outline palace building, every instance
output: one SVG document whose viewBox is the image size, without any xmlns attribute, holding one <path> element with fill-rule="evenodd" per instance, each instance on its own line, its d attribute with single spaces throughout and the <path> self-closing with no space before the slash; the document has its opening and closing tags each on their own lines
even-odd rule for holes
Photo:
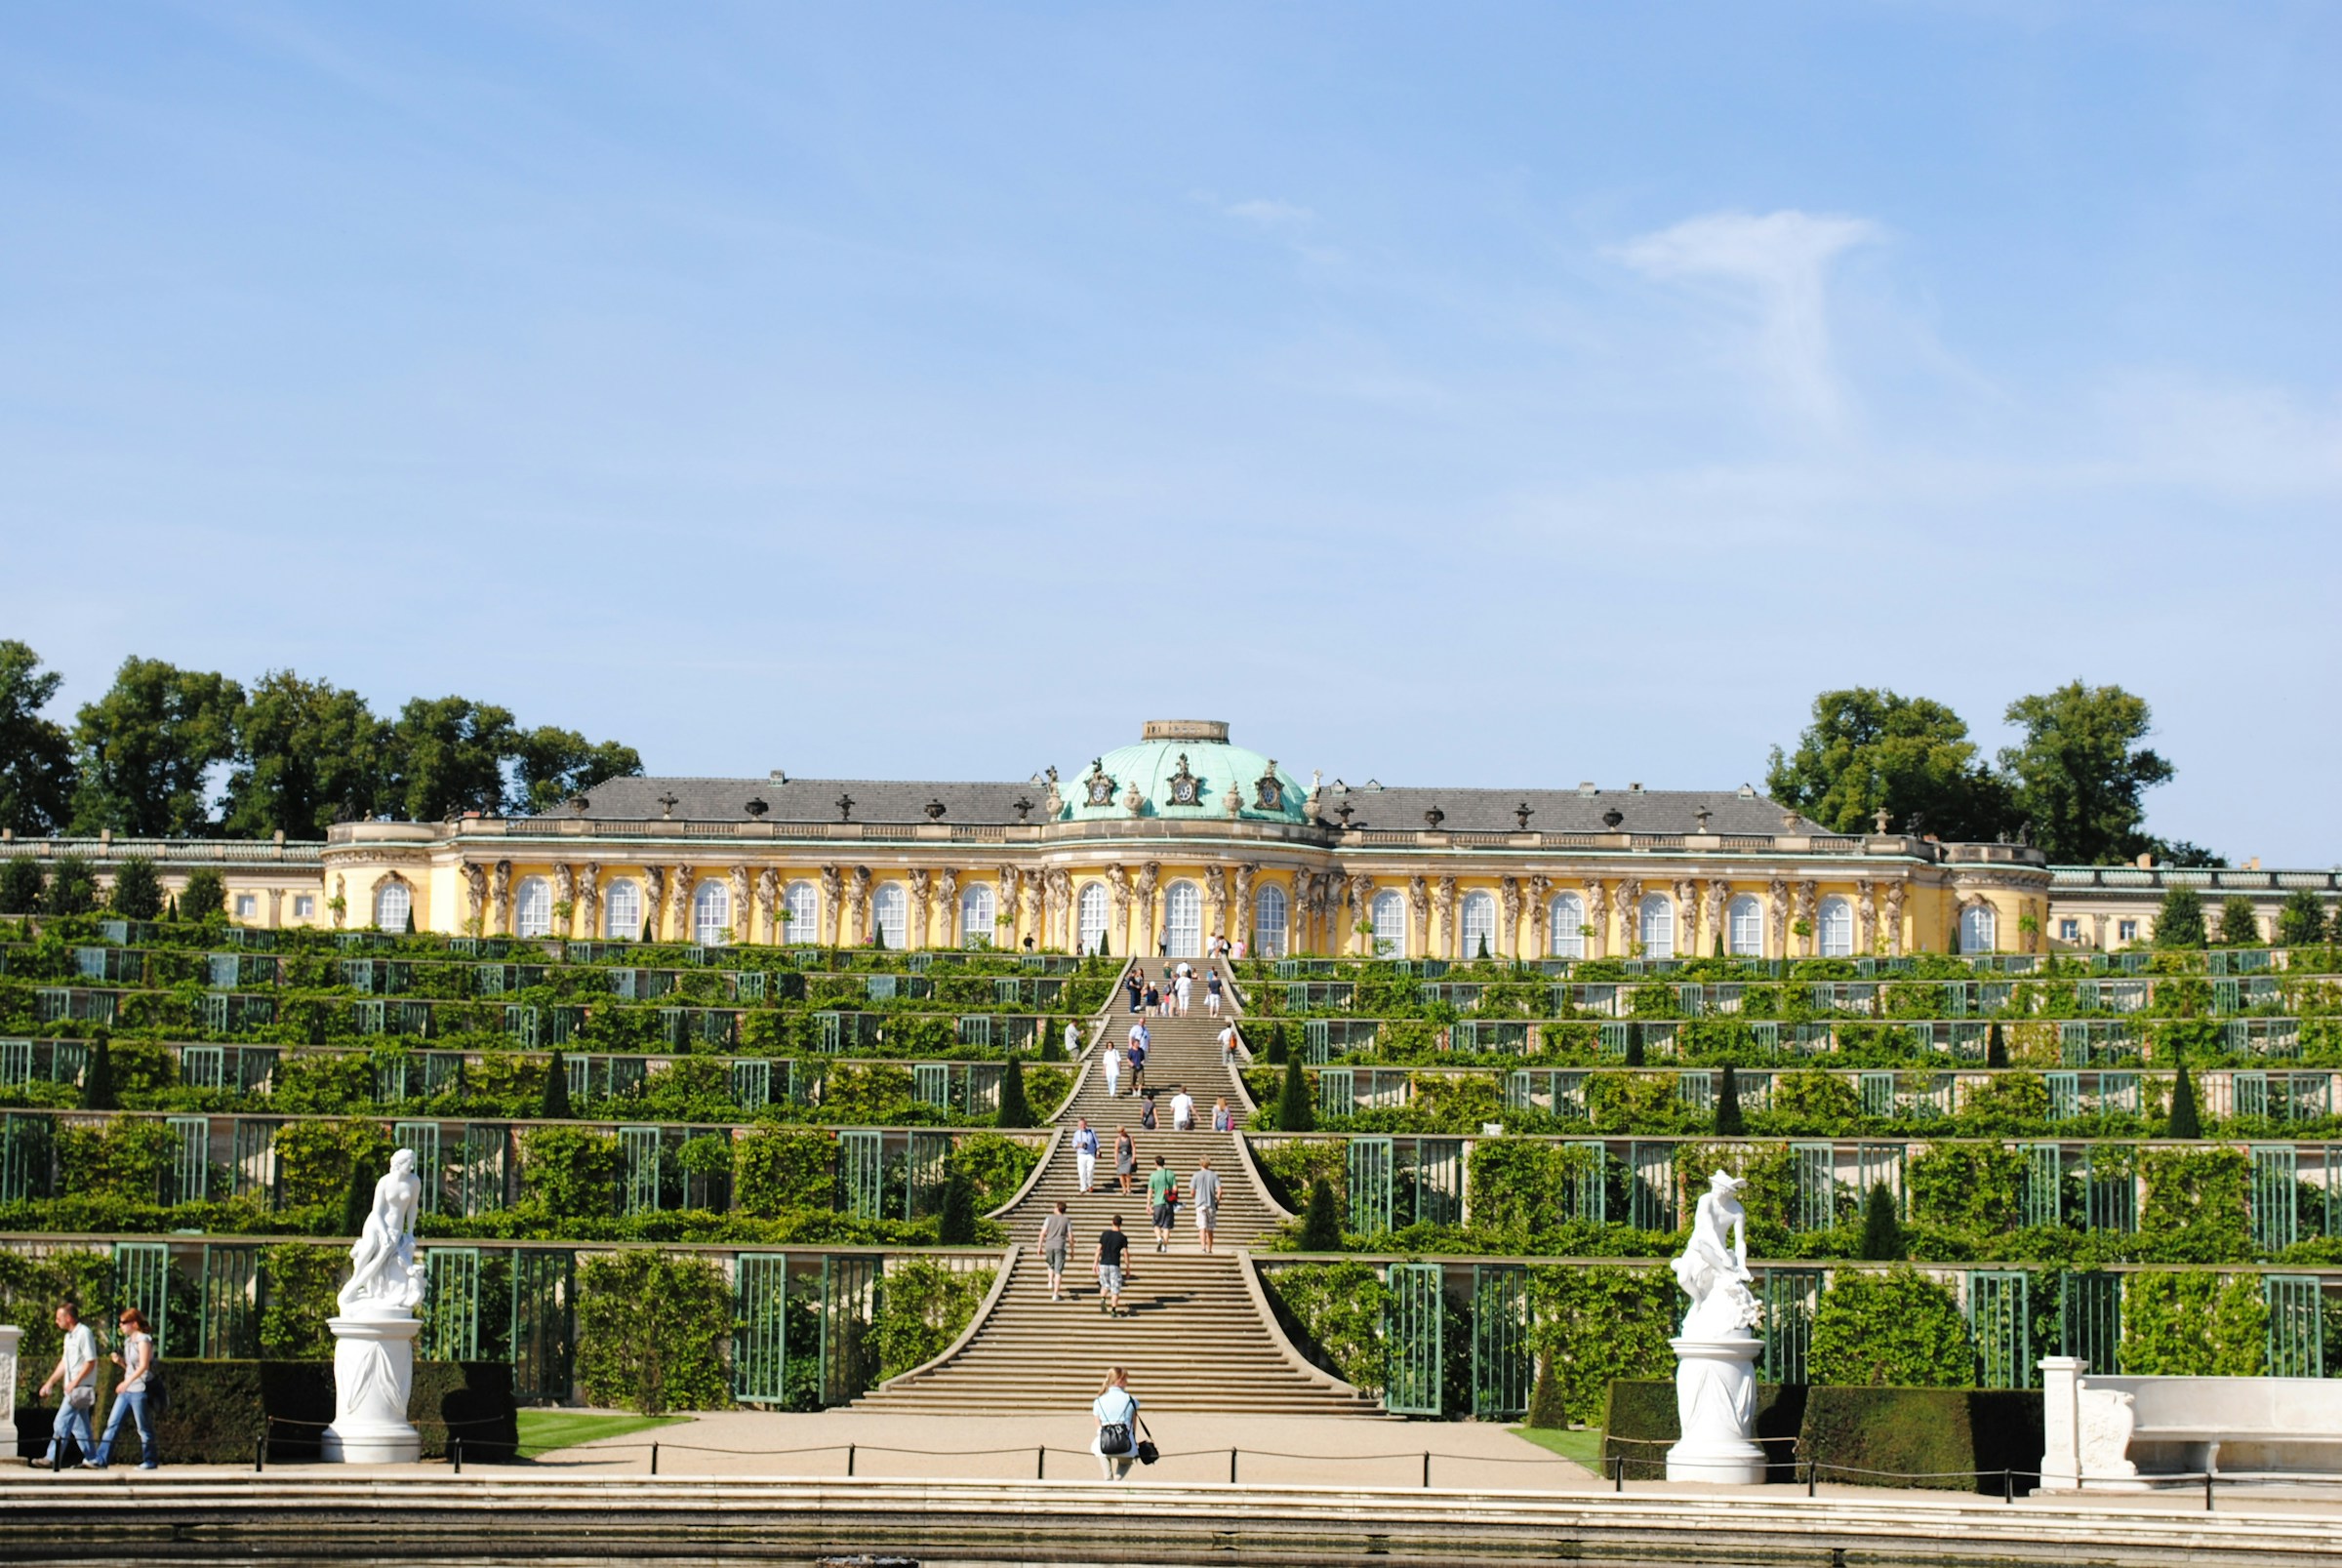
<svg viewBox="0 0 2342 1568">
<path fill-rule="evenodd" d="M 1718 952 L 1769 958 L 2117 948 L 2149 939 L 2164 888 L 2184 880 L 2213 901 L 2244 893 L 2272 935 L 2278 906 L 2299 886 L 2342 895 L 2335 872 L 2054 866 L 2023 845 L 1953 843 L 1888 830 L 1836 834 L 1744 785 L 1728 790 L 1392 786 L 1301 777 L 1275 759 L 1233 744 L 1221 721 L 1150 721 L 1134 744 L 1017 782 L 656 778 L 608 779 L 545 817 L 340 824 L 325 843 L 67 840 L 0 844 L 0 853 L 85 854 L 103 874 L 127 853 L 153 855 L 169 887 L 200 864 L 224 873 L 234 920 L 260 926 L 313 925 L 547 938 L 906 947 L 1011 947 L 1194 956 L 1221 935 L 1256 953 L 1470 958 L 1689 957 Z"/>
</svg>

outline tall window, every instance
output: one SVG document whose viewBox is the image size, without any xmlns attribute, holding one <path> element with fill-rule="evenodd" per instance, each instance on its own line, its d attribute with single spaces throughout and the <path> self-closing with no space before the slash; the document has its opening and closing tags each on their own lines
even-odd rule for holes
<svg viewBox="0 0 2342 1568">
<path fill-rule="evenodd" d="M 1484 946 L 1491 958 L 1500 954 L 1496 931 L 1496 904 L 1492 895 L 1484 891 L 1474 891 L 1466 895 L 1462 901 L 1460 922 L 1461 945 L 1457 957 L 1464 961 L 1478 959 Z"/>
<path fill-rule="evenodd" d="M 604 892 L 604 937 L 609 940 L 632 940 L 640 936 L 643 923 L 641 887 L 638 882 L 628 879 L 613 881 Z"/>
<path fill-rule="evenodd" d="M 1077 940 L 1080 951 L 1085 954 L 1095 953 L 1109 924 L 1110 896 L 1105 884 L 1093 881 L 1083 885 L 1077 897 Z"/>
<path fill-rule="evenodd" d="M 1177 957 L 1202 956 L 1202 926 L 1201 892 L 1193 883 L 1182 881 L 1170 885 L 1164 897 L 1164 925 L 1169 953 Z"/>
<path fill-rule="evenodd" d="M 527 877 L 519 883 L 515 898 L 515 933 L 524 939 L 550 936 L 552 920 L 550 884 L 543 877 Z"/>
<path fill-rule="evenodd" d="M 1960 949 L 1961 953 L 1988 953 L 1997 950 L 1997 914 L 1989 905 L 1972 905 L 1961 911 L 1959 923 Z"/>
<path fill-rule="evenodd" d="M 1563 893 L 1554 898 L 1549 908 L 1549 954 L 1554 957 L 1582 958 L 1585 954 L 1585 905 L 1581 897 L 1573 893 Z"/>
<path fill-rule="evenodd" d="M 994 938 L 995 891 L 989 885 L 977 884 L 963 889 L 959 902 L 960 939 L 962 947 L 974 948 L 991 945 Z"/>
<path fill-rule="evenodd" d="M 1731 954 L 1737 956 L 1762 956 L 1764 941 L 1762 905 L 1757 897 L 1751 895 L 1742 895 L 1732 899 L 1728 906 L 1728 947 Z"/>
<path fill-rule="evenodd" d="M 820 941 L 819 918 L 819 894 L 813 883 L 800 880 L 789 883 L 784 895 L 784 906 L 787 912 L 783 940 L 791 944 L 814 944 Z"/>
<path fill-rule="evenodd" d="M 726 942 L 732 925 L 731 893 L 722 881 L 708 880 L 698 884 L 693 897 L 693 919 L 694 941 L 701 945 L 720 945 Z"/>
<path fill-rule="evenodd" d="M 889 949 L 902 950 L 908 945 L 908 896 L 903 884 L 890 882 L 882 885 L 875 890 L 872 902 L 872 921 L 874 929 Z"/>
<path fill-rule="evenodd" d="M 1820 957 L 1851 957 L 1854 949 L 1854 913 L 1851 902 L 1841 897 L 1833 896 L 1822 901 L 1818 912 L 1819 917 L 1818 932 Z"/>
<path fill-rule="evenodd" d="M 1407 907 L 1404 895 L 1394 890 L 1386 890 L 1375 894 L 1370 906 L 1370 917 L 1373 927 L 1373 953 L 1380 957 L 1403 957 L 1407 950 Z"/>
<path fill-rule="evenodd" d="M 1672 902 L 1666 895 L 1650 894 L 1642 898 L 1638 911 L 1638 936 L 1642 957 L 1650 959 L 1670 959 L 1675 955 Z"/>
<path fill-rule="evenodd" d="M 1272 884 L 1261 888 L 1256 897 L 1254 942 L 1258 956 L 1265 958 L 1283 957 L 1287 949 L 1290 904 L 1283 887 Z"/>
<path fill-rule="evenodd" d="M 394 880 L 382 883 L 375 894 L 375 925 L 384 931 L 399 932 L 404 930 L 412 914 L 412 894 L 406 883 Z"/>
</svg>

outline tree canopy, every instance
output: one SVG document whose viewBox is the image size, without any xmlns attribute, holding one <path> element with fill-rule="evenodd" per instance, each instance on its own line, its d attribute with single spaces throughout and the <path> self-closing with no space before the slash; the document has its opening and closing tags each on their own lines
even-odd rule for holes
<svg viewBox="0 0 2342 1568">
<path fill-rule="evenodd" d="M 2006 706 L 2004 719 L 2023 733 L 1988 766 L 1960 717 L 1945 704 L 1880 689 L 1859 688 L 1821 692 L 1794 751 L 1773 747 L 1766 778 L 1772 796 L 1837 832 L 1870 832 L 1880 810 L 1901 829 L 1970 841 L 2014 836 L 2036 845 L 2057 864 L 2110 864 L 2149 852 L 2173 864 L 2223 864 L 2221 858 L 2194 844 L 2160 840 L 2144 832 L 2144 792 L 2174 776 L 2171 764 L 2141 744 L 2153 728 L 2148 704 L 2117 686 L 2091 687 L 2078 680 L 2047 694 L 2022 698 Z"/>
<path fill-rule="evenodd" d="M 74 779 L 71 740 L 63 728 L 41 714 L 61 684 L 61 674 L 41 669 L 38 655 L 21 641 L 0 639 L 0 824 L 21 835 L 44 834 L 63 824 L 69 814 Z"/>
</svg>

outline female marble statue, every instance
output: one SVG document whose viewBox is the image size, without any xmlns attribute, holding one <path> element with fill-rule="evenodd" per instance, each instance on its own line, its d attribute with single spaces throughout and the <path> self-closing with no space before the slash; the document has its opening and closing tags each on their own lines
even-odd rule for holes
<svg viewBox="0 0 2342 1568">
<path fill-rule="evenodd" d="M 404 1315 L 421 1301 L 424 1287 L 423 1270 L 417 1263 L 415 1226 L 422 1190 L 414 1150 L 402 1147 L 393 1154 L 388 1171 L 377 1184 L 361 1234 L 351 1249 L 352 1274 L 337 1298 L 344 1316 Z"/>
<path fill-rule="evenodd" d="M 1686 1250 L 1671 1265 L 1679 1284 L 1693 1300 L 1682 1325 L 1682 1337 L 1689 1340 L 1741 1339 L 1761 1320 L 1761 1307 L 1750 1288 L 1753 1277 L 1747 1266 L 1746 1214 L 1735 1193 L 1745 1184 L 1720 1170 L 1712 1176 L 1710 1190 L 1700 1198 Z"/>
</svg>

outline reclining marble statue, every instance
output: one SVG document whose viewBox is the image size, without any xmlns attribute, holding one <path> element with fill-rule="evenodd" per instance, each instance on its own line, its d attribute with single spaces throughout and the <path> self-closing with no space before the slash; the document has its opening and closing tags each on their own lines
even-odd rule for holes
<svg viewBox="0 0 2342 1568">
<path fill-rule="evenodd" d="M 408 1463 L 420 1458 L 421 1435 L 407 1418 L 413 1376 L 414 1344 L 422 1325 L 413 1312 L 423 1300 L 425 1274 L 417 1255 L 415 1226 L 423 1192 L 414 1150 L 402 1148 L 393 1153 L 388 1171 L 376 1185 L 361 1233 L 351 1248 L 351 1275 L 337 1297 L 341 1314 L 328 1321 L 335 1337 L 336 1418 L 323 1434 L 322 1453 L 326 1460 L 352 1463 Z"/>
<path fill-rule="evenodd" d="M 1697 1204 L 1689 1240 L 1671 1267 L 1691 1302 L 1678 1336 L 1670 1342 L 1678 1355 L 1676 1382 L 1680 1437 L 1667 1454 L 1668 1479 L 1752 1484 L 1765 1479 L 1765 1456 L 1754 1440 L 1756 1406 L 1755 1361 L 1763 1345 L 1753 1331 L 1762 1322 L 1762 1308 L 1752 1288 L 1754 1278 L 1747 1265 L 1746 1213 L 1736 1194 L 1745 1183 L 1717 1170 Z"/>
</svg>

